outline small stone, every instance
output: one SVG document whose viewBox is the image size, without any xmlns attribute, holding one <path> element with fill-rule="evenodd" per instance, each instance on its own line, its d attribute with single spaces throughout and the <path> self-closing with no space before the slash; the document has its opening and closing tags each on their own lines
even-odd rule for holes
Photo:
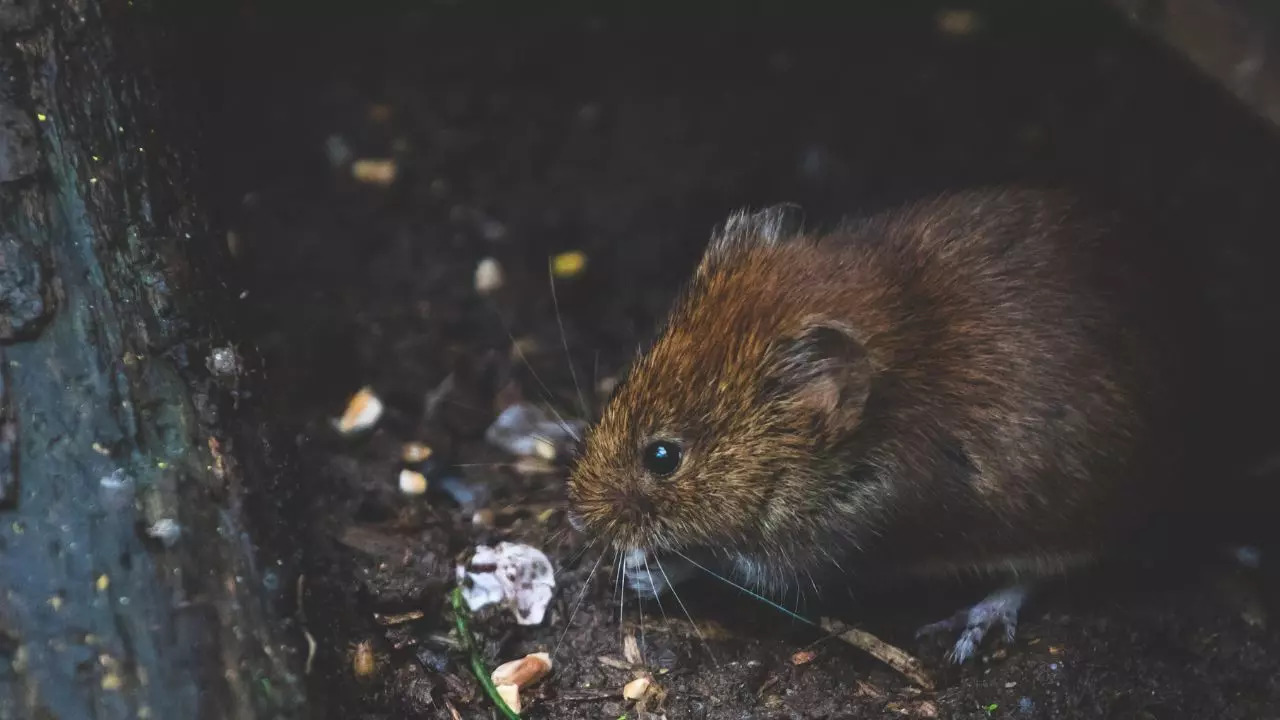
<svg viewBox="0 0 1280 720">
<path fill-rule="evenodd" d="M 206 361 L 206 367 L 214 376 L 231 377 L 238 375 L 241 371 L 242 363 L 240 356 L 233 346 L 226 346 L 213 349 Z"/>
</svg>

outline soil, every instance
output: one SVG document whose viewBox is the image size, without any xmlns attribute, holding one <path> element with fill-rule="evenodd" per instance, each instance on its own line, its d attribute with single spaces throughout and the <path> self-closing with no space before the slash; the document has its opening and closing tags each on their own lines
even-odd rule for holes
<svg viewBox="0 0 1280 720">
<path fill-rule="evenodd" d="M 927 692 L 872 659 L 715 581 L 697 582 L 662 609 L 615 594 L 609 556 L 586 585 L 600 552 L 568 530 L 563 511 L 564 462 L 533 469 L 484 442 L 484 431 L 504 406 L 521 398 L 588 421 L 697 259 L 711 227 L 735 207 L 794 200 L 818 223 L 946 188 L 1006 181 L 1062 182 L 1122 193 L 1174 228 L 1208 236 L 1276 237 L 1280 222 L 1268 209 L 1280 186 L 1280 146 L 1274 132 L 1178 59 L 1091 3 L 972 6 L 970 21 L 923 2 L 809 15 L 761 5 L 733 12 L 586 12 L 504 13 L 447 6 L 301 14 L 260 3 L 238 18 L 207 85 L 218 109 L 210 164 L 241 271 L 231 279 L 254 335 L 239 348 L 256 388 L 247 396 L 296 432 L 301 467 L 261 484 L 255 501 L 279 507 L 293 522 L 258 533 L 263 563 L 280 567 L 282 595 L 316 645 L 308 678 L 317 706 L 344 718 L 497 717 L 456 646 L 446 600 L 455 561 L 477 545 L 519 540 L 546 551 L 556 569 L 557 593 L 543 625 L 522 628 L 503 611 L 482 610 L 471 621 L 488 668 L 538 649 L 555 652 L 555 673 L 523 694 L 530 718 L 832 718 L 837 717 L 1280 718 L 1280 635 L 1267 623 L 1255 577 L 1236 569 L 1089 580 L 1040 596 L 1026 611 L 1013 644 L 992 641 L 976 663 L 948 667 L 941 641 L 915 640 L 910 629 L 976 599 L 975 594 L 912 593 L 848 620 L 919 656 L 940 682 Z M 331 426 L 353 392 L 367 384 L 386 402 L 386 414 L 372 433 L 342 438 Z M 403 442 L 431 446 L 427 494 L 408 497 L 398 487 Z M 636 636 L 657 688 L 639 707 L 622 699 L 621 687 L 642 672 L 621 660 L 626 635 Z M 355 158 L 390 158 L 398 171 L 390 186 L 358 181 L 349 168 Z M 586 254 L 585 271 L 550 283 L 547 258 L 572 249 Z M 475 268 L 489 256 L 502 265 L 504 284 L 489 296 L 476 293 Z M 792 655 L 815 650 L 814 660 L 797 666 Z"/>
</svg>

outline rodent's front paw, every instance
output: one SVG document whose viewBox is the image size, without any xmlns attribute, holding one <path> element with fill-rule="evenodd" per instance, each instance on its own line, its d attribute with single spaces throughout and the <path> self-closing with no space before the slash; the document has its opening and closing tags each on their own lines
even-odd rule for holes
<svg viewBox="0 0 1280 720">
<path fill-rule="evenodd" d="M 971 658 L 986 635 L 992 627 L 998 625 L 1004 628 L 1005 642 L 1010 643 L 1015 639 L 1018 613 L 1028 594 L 1028 588 L 1024 585 L 1016 585 L 991 594 L 972 607 L 958 612 L 950 618 L 924 626 L 917 631 L 917 636 L 961 630 L 960 635 L 948 656 L 953 663 L 960 664 Z"/>
</svg>

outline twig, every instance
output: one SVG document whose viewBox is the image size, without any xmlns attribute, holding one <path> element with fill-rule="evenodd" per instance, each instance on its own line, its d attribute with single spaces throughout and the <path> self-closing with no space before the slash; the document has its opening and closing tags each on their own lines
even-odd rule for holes
<svg viewBox="0 0 1280 720">
<path fill-rule="evenodd" d="M 824 617 L 820 623 L 824 630 L 831 633 L 843 641 L 865 652 L 884 663 L 925 690 L 933 690 L 936 684 L 918 659 L 899 648 L 887 643 L 868 632 L 854 628 L 847 628 L 833 620 Z"/>
</svg>

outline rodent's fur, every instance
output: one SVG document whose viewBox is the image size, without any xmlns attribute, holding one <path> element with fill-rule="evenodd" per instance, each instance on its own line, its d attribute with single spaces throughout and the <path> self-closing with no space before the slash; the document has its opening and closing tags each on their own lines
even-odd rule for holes
<svg viewBox="0 0 1280 720">
<path fill-rule="evenodd" d="M 784 209 L 736 214 L 718 231 L 655 343 L 629 371 L 588 437 L 569 481 L 570 504 L 579 526 L 628 550 L 710 552 L 747 583 L 773 593 L 825 573 L 986 571 L 1039 574 L 1056 572 L 1089 560 L 1185 496 L 1186 480 L 1200 468 L 1194 457 L 1203 317 L 1179 250 L 1122 227 L 1063 192 L 1028 189 L 986 189 L 943 195 L 816 235 L 791 227 Z M 643 469 L 640 452 L 653 438 L 679 441 L 685 457 L 672 477 L 656 478 Z"/>
</svg>

